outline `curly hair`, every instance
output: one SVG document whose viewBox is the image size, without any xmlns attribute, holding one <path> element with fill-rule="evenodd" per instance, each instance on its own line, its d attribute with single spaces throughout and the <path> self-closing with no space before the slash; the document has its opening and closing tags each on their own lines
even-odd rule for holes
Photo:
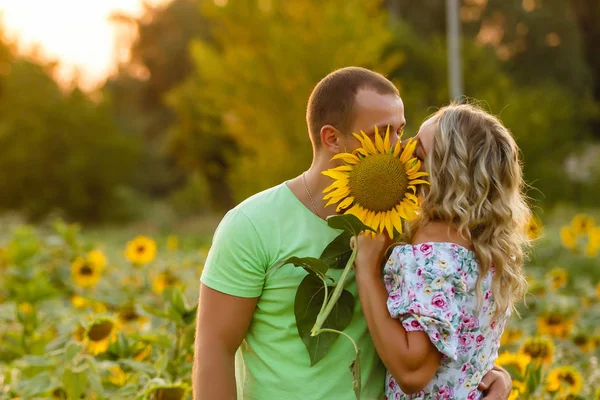
<svg viewBox="0 0 600 400">
<path fill-rule="evenodd" d="M 471 104 L 452 104 L 439 110 L 433 117 L 437 124 L 432 152 L 426 157 L 425 167 L 428 172 L 431 185 L 425 189 L 420 219 L 412 226 L 412 231 L 420 225 L 435 221 L 446 223 L 455 228 L 464 239 L 471 242 L 480 264 L 480 274 L 476 288 L 478 303 L 482 305 L 481 280 L 492 267 L 495 271 L 492 286 L 496 307 L 496 316 L 515 310 L 515 303 L 524 298 L 527 284 L 523 271 L 523 264 L 529 241 L 524 228 L 532 215 L 524 194 L 524 183 L 519 149 L 510 131 L 494 116 Z"/>
</svg>

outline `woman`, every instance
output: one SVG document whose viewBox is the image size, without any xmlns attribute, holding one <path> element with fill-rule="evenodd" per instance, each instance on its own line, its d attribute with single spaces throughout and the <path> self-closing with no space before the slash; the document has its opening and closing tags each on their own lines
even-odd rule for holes
<svg viewBox="0 0 600 400">
<path fill-rule="evenodd" d="M 421 218 L 410 226 L 410 243 L 395 246 L 383 268 L 384 255 L 390 244 L 385 237 L 359 236 L 355 267 L 360 301 L 377 351 L 387 368 L 386 395 L 388 399 L 479 399 L 484 395 L 476 388 L 482 376 L 492 368 L 496 358 L 501 334 L 515 302 L 524 296 L 526 282 L 522 270 L 524 250 L 528 243 L 523 228 L 530 214 L 522 192 L 523 182 L 518 148 L 511 134 L 498 119 L 471 105 L 451 105 L 440 110 L 422 125 L 417 136 L 416 155 L 430 176 L 430 185 L 424 189 Z"/>
</svg>

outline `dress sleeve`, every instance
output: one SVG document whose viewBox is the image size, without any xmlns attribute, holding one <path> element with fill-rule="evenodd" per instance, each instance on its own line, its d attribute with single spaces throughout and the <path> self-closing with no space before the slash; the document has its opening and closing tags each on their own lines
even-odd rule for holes
<svg viewBox="0 0 600 400">
<path fill-rule="evenodd" d="M 407 331 L 424 331 L 429 337 L 431 341 L 441 353 L 456 361 L 459 341 L 458 334 L 458 328 L 460 321 L 460 306 L 455 300 L 456 291 L 464 290 L 464 282 L 459 273 L 460 264 L 452 254 L 448 244 L 442 243 L 425 243 L 417 245 L 407 245 L 394 249 L 388 261 L 385 278 L 389 293 L 387 304 L 388 309 L 391 316 L 400 320 Z"/>
</svg>

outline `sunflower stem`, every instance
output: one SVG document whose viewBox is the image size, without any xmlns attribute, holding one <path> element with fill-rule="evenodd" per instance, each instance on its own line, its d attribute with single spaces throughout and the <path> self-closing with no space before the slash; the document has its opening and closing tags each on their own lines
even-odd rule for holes
<svg viewBox="0 0 600 400">
<path fill-rule="evenodd" d="M 322 327 L 330 313 L 331 313 L 343 290 L 345 281 L 349 273 L 352 268 L 357 254 L 358 246 L 354 246 L 352 253 L 339 279 L 329 300 L 325 299 L 327 301 L 327 305 L 320 311 L 318 315 L 314 326 L 311 331 L 311 336 L 315 336 L 318 335 Z"/>
</svg>

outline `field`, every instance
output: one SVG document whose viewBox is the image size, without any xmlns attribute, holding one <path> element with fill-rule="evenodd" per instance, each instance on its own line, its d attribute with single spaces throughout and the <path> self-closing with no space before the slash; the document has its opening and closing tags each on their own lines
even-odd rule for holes
<svg viewBox="0 0 600 400">
<path fill-rule="evenodd" d="M 85 229 L 59 221 L 37 226 L 5 223 L 0 239 L 0 383 L 0 399 L 181 399 L 190 397 L 195 312 L 199 279 L 216 220 L 211 219 L 195 225 L 184 225 L 174 230 L 178 235 L 166 235 L 167 229 L 152 229 L 144 224 L 120 229 Z M 545 226 L 531 225 L 531 235 L 538 238 L 526 269 L 530 284 L 526 305 L 520 305 L 521 317 L 514 316 L 503 338 L 502 354 L 499 360 L 514 376 L 513 399 L 600 399 L 600 370 L 597 365 L 600 345 L 600 273 L 598 253 L 600 240 L 591 215 L 562 210 L 544 217 Z"/>
</svg>

